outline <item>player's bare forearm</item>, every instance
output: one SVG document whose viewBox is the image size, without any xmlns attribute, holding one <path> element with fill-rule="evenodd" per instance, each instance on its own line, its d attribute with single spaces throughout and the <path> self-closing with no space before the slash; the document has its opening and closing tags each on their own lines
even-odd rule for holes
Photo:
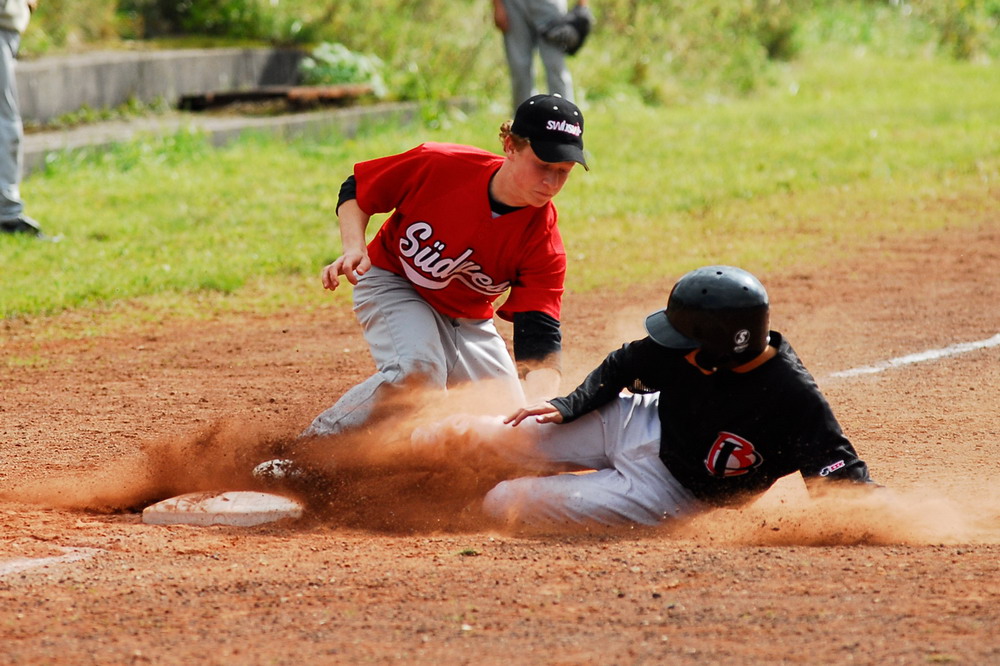
<svg viewBox="0 0 1000 666">
<path fill-rule="evenodd" d="M 351 199 L 342 203 L 338 209 L 338 218 L 342 243 L 344 254 L 363 251 L 366 245 L 365 233 L 371 216 L 363 211 L 355 199 Z"/>
<path fill-rule="evenodd" d="M 357 284 L 358 278 L 370 269 L 371 264 L 367 251 L 365 235 L 370 216 L 361 209 L 356 200 L 352 199 L 342 203 L 338 209 L 338 215 L 343 251 L 343 255 L 335 261 L 324 268 L 321 278 L 325 289 L 334 290 L 340 286 L 339 276 L 343 275 L 352 284 Z"/>
</svg>

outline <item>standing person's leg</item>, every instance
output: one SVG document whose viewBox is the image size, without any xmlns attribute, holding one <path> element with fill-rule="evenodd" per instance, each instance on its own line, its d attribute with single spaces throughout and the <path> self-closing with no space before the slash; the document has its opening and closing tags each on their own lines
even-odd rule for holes
<svg viewBox="0 0 1000 666">
<path fill-rule="evenodd" d="M 575 102 L 575 94 L 572 76 L 566 65 L 565 53 L 559 48 L 542 39 L 539 44 L 538 50 L 545 70 L 547 83 L 550 94 L 558 94 L 571 102 Z"/>
<path fill-rule="evenodd" d="M 573 464 L 594 469 L 589 473 L 520 478 L 500 483 L 486 495 L 483 506 L 487 514 L 507 524 L 537 526 L 560 526 L 593 523 L 604 525 L 642 524 L 653 525 L 671 517 L 678 517 L 697 510 L 701 505 L 670 473 L 659 458 L 660 424 L 657 412 L 658 393 L 623 397 L 569 424 L 538 425 L 528 421 L 517 427 L 533 428 L 532 443 L 527 449 L 513 447 L 524 460 L 541 468 L 546 464 Z"/>
<path fill-rule="evenodd" d="M 562 48 L 549 42 L 543 37 L 538 38 L 538 51 L 544 68 L 549 94 L 558 94 L 567 100 L 575 102 L 575 93 L 571 74 L 566 65 L 566 57 Z M 539 34 L 554 21 L 566 14 L 567 10 L 567 0 L 533 0 L 536 5 L 534 23 Z"/>
<path fill-rule="evenodd" d="M 375 408 L 407 381 L 418 382 L 422 385 L 442 389 L 447 385 L 449 364 L 443 341 L 449 338 L 453 326 L 439 314 L 417 293 L 406 279 L 388 271 L 373 267 L 354 288 L 355 312 L 362 327 L 377 369 L 375 374 L 346 392 L 334 405 L 320 414 L 304 432 L 303 436 L 318 436 L 334 434 L 363 425 L 370 419 Z"/>
<path fill-rule="evenodd" d="M 503 34 L 505 51 L 511 79 L 512 101 L 512 110 L 516 110 L 519 105 L 534 94 L 534 53 L 538 37 L 524 4 L 525 0 L 504 0 L 508 18 L 508 30 Z"/>
<path fill-rule="evenodd" d="M 9 221 L 17 219 L 23 212 L 23 204 L 19 189 L 22 153 L 21 140 L 23 129 L 21 116 L 19 111 L 15 72 L 16 55 L 19 47 L 20 36 L 17 32 L 0 29 L 0 221 Z"/>
</svg>

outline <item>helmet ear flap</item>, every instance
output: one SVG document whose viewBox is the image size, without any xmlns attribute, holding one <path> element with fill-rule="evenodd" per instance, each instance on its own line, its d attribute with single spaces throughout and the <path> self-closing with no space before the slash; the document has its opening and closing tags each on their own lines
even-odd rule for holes
<svg viewBox="0 0 1000 666">
<path fill-rule="evenodd" d="M 767 304 L 753 308 L 720 309 L 713 311 L 701 311 L 700 318 L 706 323 L 697 329 L 694 336 L 701 341 L 696 361 L 700 367 L 710 370 L 735 367 L 750 361 L 761 353 L 767 347 L 769 340 L 769 309 Z"/>
</svg>

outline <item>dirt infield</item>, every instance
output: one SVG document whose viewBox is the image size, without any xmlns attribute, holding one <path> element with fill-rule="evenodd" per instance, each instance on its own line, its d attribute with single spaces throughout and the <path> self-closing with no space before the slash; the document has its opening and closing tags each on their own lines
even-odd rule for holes
<svg viewBox="0 0 1000 666">
<path fill-rule="evenodd" d="M 238 479 L 260 447 L 288 438 L 372 368 L 351 313 L 331 307 L 309 314 L 225 317 L 198 324 L 163 321 L 135 335 L 37 342 L 30 322 L 0 322 L 5 362 L 0 369 L 0 663 L 434 663 L 447 664 L 848 663 L 1000 663 L 1000 362 L 1000 347 L 974 344 L 1000 334 L 1000 227 L 987 211 L 977 226 L 863 246 L 834 269 L 807 266 L 761 277 L 772 295 L 774 328 L 786 334 L 824 389 L 849 437 L 878 480 L 894 489 L 889 497 L 807 499 L 800 479 L 788 478 L 751 508 L 713 512 L 689 523 L 652 530 L 551 535 L 508 534 L 464 520 L 462 507 L 450 502 L 422 506 L 420 521 L 402 520 L 414 498 L 391 486 L 364 499 L 364 512 L 246 528 L 143 525 L 137 509 L 155 496 Z M 641 334 L 641 317 L 662 303 L 674 275 L 638 294 L 568 295 L 565 307 L 567 390 L 610 349 Z M 927 350 L 945 350 L 938 359 L 880 363 Z M 844 376 L 835 373 L 867 366 L 880 371 Z M 476 494 L 475 483 L 459 483 L 455 491 Z"/>
</svg>

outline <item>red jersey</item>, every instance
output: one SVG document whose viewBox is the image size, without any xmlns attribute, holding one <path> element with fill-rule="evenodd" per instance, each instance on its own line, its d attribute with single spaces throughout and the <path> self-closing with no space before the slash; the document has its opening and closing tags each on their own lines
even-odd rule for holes
<svg viewBox="0 0 1000 666">
<path fill-rule="evenodd" d="M 493 218 L 488 193 L 490 179 L 503 163 L 504 157 L 473 147 L 453 144 L 425 143 L 407 152 L 355 164 L 358 203 L 363 212 L 373 214 L 393 212 L 367 247 L 373 265 L 406 277 L 426 301 L 440 313 L 453 318 L 489 319 L 494 314 L 493 301 L 509 290 L 510 294 L 497 313 L 508 320 L 514 312 L 541 311 L 559 320 L 566 267 L 565 251 L 557 226 L 557 212 L 551 201 L 542 207 L 527 207 Z"/>
</svg>

